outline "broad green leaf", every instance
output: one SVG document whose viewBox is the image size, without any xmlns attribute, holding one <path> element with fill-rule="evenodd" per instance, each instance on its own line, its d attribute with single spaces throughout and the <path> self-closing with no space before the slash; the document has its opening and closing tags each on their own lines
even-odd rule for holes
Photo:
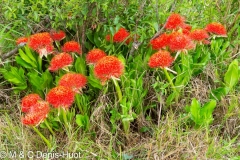
<svg viewBox="0 0 240 160">
<path fill-rule="evenodd" d="M 219 88 L 212 90 L 211 93 L 210 98 L 212 99 L 221 100 L 222 97 L 226 96 L 229 91 L 227 87 L 219 87 Z"/>
<path fill-rule="evenodd" d="M 75 65 L 74 63 L 75 70 L 79 73 L 80 73 L 84 75 L 86 75 L 86 65 L 85 61 L 82 57 L 78 57 L 76 60 Z"/>
<path fill-rule="evenodd" d="M 196 123 L 201 120 L 200 117 L 200 112 L 201 106 L 199 102 L 200 101 L 198 101 L 194 98 L 192 101 L 190 109 L 190 111 L 192 118 L 195 122 Z"/>
<path fill-rule="evenodd" d="M 21 58 L 22 57 L 16 56 L 15 59 L 18 64 L 25 68 L 30 69 L 32 68 L 32 66 Z"/>
<path fill-rule="evenodd" d="M 216 100 L 211 100 L 211 101 L 205 104 L 201 109 L 201 116 L 203 116 L 203 117 L 207 123 L 210 123 L 211 122 L 213 118 L 212 119 L 212 114 L 216 106 Z"/>
<path fill-rule="evenodd" d="M 95 88 L 102 89 L 102 86 L 99 80 L 98 81 L 95 77 L 89 76 L 86 78 L 88 79 L 88 83 L 93 87 Z"/>
<path fill-rule="evenodd" d="M 32 67 L 37 68 L 37 65 L 24 53 L 20 48 L 19 50 L 19 54 L 22 59 L 28 63 L 31 64 Z"/>
<path fill-rule="evenodd" d="M 85 129 L 83 130 L 87 130 L 88 129 L 90 124 L 89 119 L 90 118 L 86 115 L 82 115 L 78 114 L 76 116 L 76 121 L 77 125 L 83 128 Z"/>
<path fill-rule="evenodd" d="M 227 87 L 231 90 L 237 83 L 239 80 L 238 64 L 238 60 L 236 58 L 229 66 L 227 71 L 224 77 L 224 82 L 225 82 Z"/>
</svg>

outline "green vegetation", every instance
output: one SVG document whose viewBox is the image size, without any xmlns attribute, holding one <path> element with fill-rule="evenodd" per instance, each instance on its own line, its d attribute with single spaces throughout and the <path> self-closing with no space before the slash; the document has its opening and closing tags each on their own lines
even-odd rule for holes
<svg viewBox="0 0 240 160">
<path fill-rule="evenodd" d="M 63 152 L 80 153 L 80 159 L 120 159 L 124 160 L 135 159 L 228 159 L 235 160 L 240 159 L 240 63 L 240 2 L 236 0 L 223 1 L 215 1 L 207 0 L 203 1 L 147 0 L 71 0 L 67 1 L 45 0 L 32 0 L 12 1 L 4 0 L 0 6 L 0 119 L 0 153 L 8 153 L 5 159 L 9 158 L 10 151 L 23 152 L 27 157 L 28 151 L 38 152 L 37 151 L 57 153 Z M 168 66 L 152 69 L 149 65 L 150 57 L 158 51 L 151 48 L 150 41 L 164 32 L 171 34 L 170 30 L 165 29 L 165 24 L 172 12 L 181 14 L 193 29 L 202 28 L 212 22 L 219 22 L 225 26 L 227 31 L 227 38 L 210 34 L 210 44 L 206 45 L 197 44 L 194 49 L 176 52 L 167 48 L 175 60 Z M 52 105 L 47 117 L 41 124 L 32 126 L 23 125 L 22 118 L 26 115 L 22 110 L 21 101 L 23 97 L 32 93 L 37 93 L 42 99 L 47 101 L 47 97 L 50 91 L 59 84 L 62 77 L 69 71 L 85 75 L 87 79 L 87 85 L 74 95 L 74 101 L 68 109 L 57 108 Z M 110 80 L 104 81 L 96 76 L 95 65 L 90 65 L 86 60 L 87 53 L 94 48 L 98 48 L 102 50 L 108 55 L 116 57 L 124 67 L 123 73 L 118 77 L 111 76 Z M 67 34 L 64 40 L 52 42 L 56 53 L 41 58 L 36 50 L 32 49 L 29 45 L 16 45 L 16 40 L 20 37 L 28 37 L 37 33 L 50 32 L 62 30 Z M 51 61 L 55 55 L 63 51 L 62 45 L 71 40 L 78 42 L 81 46 L 82 54 L 70 53 L 73 61 L 68 67 L 53 72 L 49 69 Z M 117 42 L 113 37 L 121 28 L 125 28 L 130 33 L 123 41 Z M 5 56 L 17 47 L 15 55 Z M 109 39 L 105 38 L 109 34 Z"/>
</svg>

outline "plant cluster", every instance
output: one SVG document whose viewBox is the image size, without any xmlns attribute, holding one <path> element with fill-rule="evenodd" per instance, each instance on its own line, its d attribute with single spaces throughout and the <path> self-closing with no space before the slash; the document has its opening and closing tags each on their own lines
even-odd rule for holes
<svg viewBox="0 0 240 160">
<path fill-rule="evenodd" d="M 94 100 L 100 93 L 105 95 L 109 92 L 114 91 L 114 95 L 111 100 L 115 107 L 109 107 L 108 111 L 111 116 L 110 120 L 113 133 L 117 129 L 117 121 L 121 121 L 123 129 L 128 139 L 132 121 L 141 115 L 145 115 L 146 111 L 155 105 L 146 103 L 145 98 L 148 92 L 144 85 L 144 80 L 147 72 L 158 80 L 151 86 L 158 97 L 158 101 L 163 102 L 162 96 L 166 96 L 166 102 L 164 108 L 167 110 L 178 103 L 184 88 L 188 83 L 192 77 L 198 75 L 204 69 L 211 58 L 211 53 L 207 48 L 213 48 L 217 40 L 227 37 L 227 33 L 226 29 L 222 24 L 215 22 L 207 24 L 205 28 L 194 28 L 186 23 L 186 18 L 177 13 L 171 13 L 163 27 L 164 31 L 140 47 L 139 55 L 129 55 L 123 52 L 134 46 L 135 42 L 141 39 L 141 35 L 137 33 L 132 33 L 123 27 L 117 26 L 114 33 L 110 27 L 110 34 L 105 34 L 104 37 L 98 37 L 101 30 L 97 32 L 86 32 L 88 42 L 85 47 L 89 49 L 87 54 L 83 53 L 82 46 L 78 40 L 67 41 L 65 32 L 61 30 L 57 31 L 43 32 L 33 34 L 27 37 L 21 37 L 16 40 L 16 44 L 19 46 L 25 45 L 23 49 L 19 49 L 19 54 L 14 58 L 20 67 L 9 66 L 5 69 L 0 70 L 6 80 L 13 84 L 15 93 L 25 90 L 29 87 L 32 92 L 24 97 L 21 102 L 21 109 L 24 114 L 21 121 L 25 125 L 30 126 L 37 132 L 51 149 L 51 144 L 47 138 L 36 128 L 40 125 L 43 128 L 47 128 L 54 136 L 56 131 L 60 131 L 65 128 L 67 133 L 73 128 L 72 123 L 74 119 L 77 125 L 85 131 L 90 129 L 90 119 L 93 109 L 91 102 L 99 102 Z M 224 79 L 224 84 L 220 87 L 212 91 L 211 100 L 202 107 L 196 99 L 193 99 L 190 106 L 186 106 L 186 110 L 197 127 L 206 126 L 212 123 L 213 119 L 212 115 L 213 111 L 221 97 L 226 95 L 237 84 L 239 77 L 238 61 L 234 60 L 230 65 Z M 167 83 L 163 77 L 164 74 L 168 82 Z M 103 105 L 101 101 L 98 105 Z M 95 45 L 94 49 L 91 45 Z"/>
</svg>

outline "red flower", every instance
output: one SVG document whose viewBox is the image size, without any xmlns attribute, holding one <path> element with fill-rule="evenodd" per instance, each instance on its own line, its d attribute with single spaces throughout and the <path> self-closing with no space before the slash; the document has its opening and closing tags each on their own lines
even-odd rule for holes
<svg viewBox="0 0 240 160">
<path fill-rule="evenodd" d="M 150 41 L 151 45 L 153 49 L 157 50 L 164 47 L 168 45 L 169 41 L 169 36 L 165 33 L 163 33 L 163 34 L 156 38 Z"/>
<path fill-rule="evenodd" d="M 206 31 L 212 33 L 223 36 L 227 36 L 227 32 L 224 26 L 221 24 L 217 22 L 213 22 L 209 24 L 205 27 L 205 29 Z"/>
<path fill-rule="evenodd" d="M 53 31 L 50 32 L 50 34 L 51 38 L 55 41 L 60 41 L 66 37 L 66 36 L 65 32 L 61 30 L 59 31 L 58 32 L 53 30 Z"/>
<path fill-rule="evenodd" d="M 207 38 L 209 38 L 209 36 L 206 30 L 202 29 L 196 29 L 192 31 L 189 36 L 194 40 L 198 41 L 202 41 L 206 39 Z"/>
<path fill-rule="evenodd" d="M 165 27 L 167 29 L 175 29 L 181 26 L 184 22 L 185 21 L 184 17 L 183 17 L 179 14 L 175 13 L 172 13 L 167 20 Z"/>
<path fill-rule="evenodd" d="M 191 44 L 191 40 L 190 37 L 180 32 L 174 32 L 170 34 L 169 39 L 169 46 L 172 51 L 178 51 L 182 50 L 187 49 L 190 44 Z"/>
<path fill-rule="evenodd" d="M 30 111 L 31 107 L 36 104 L 39 100 L 42 100 L 40 96 L 37 94 L 30 94 L 24 97 L 23 98 L 21 102 L 22 110 L 22 112 L 26 112 L 25 113 Z"/>
<path fill-rule="evenodd" d="M 122 28 L 121 27 L 118 31 L 118 32 L 115 33 L 113 37 L 113 41 L 116 42 L 122 42 L 126 40 L 129 36 L 130 34 L 126 29 Z"/>
<path fill-rule="evenodd" d="M 90 50 L 86 56 L 86 60 L 88 64 L 94 64 L 100 59 L 106 56 L 106 53 L 100 49 L 94 49 Z"/>
<path fill-rule="evenodd" d="M 44 101 L 39 101 L 32 107 L 31 111 L 26 114 L 25 117 L 22 117 L 22 123 L 25 125 L 36 126 L 40 124 L 47 116 L 47 114 L 48 114 L 50 110 L 49 103 Z"/>
<path fill-rule="evenodd" d="M 30 36 L 29 44 L 28 44 L 30 48 L 36 51 L 40 54 L 40 57 L 45 56 L 46 56 L 52 52 L 53 48 L 52 44 L 52 40 L 49 33 L 45 32 L 41 33 L 38 33 Z"/>
<path fill-rule="evenodd" d="M 82 54 L 81 49 L 81 47 L 79 43 L 75 41 L 68 41 L 70 42 L 66 42 L 62 48 L 62 51 L 65 52 L 75 52 L 79 54 Z"/>
<path fill-rule="evenodd" d="M 50 90 L 46 97 L 47 101 L 54 107 L 57 108 L 61 107 L 65 108 L 69 108 L 72 104 L 74 101 L 74 93 L 71 89 L 71 88 L 63 86 L 58 86 Z"/>
<path fill-rule="evenodd" d="M 173 63 L 174 59 L 171 55 L 170 52 L 163 50 L 159 50 L 159 51 L 155 53 L 150 57 L 148 65 L 152 68 L 156 68 L 160 67 L 161 68 L 168 67 Z"/>
<path fill-rule="evenodd" d="M 106 56 L 102 58 L 96 63 L 96 64 L 94 68 L 94 73 L 96 77 L 100 79 L 103 83 L 107 80 L 111 79 L 113 77 L 118 78 L 123 74 L 124 66 L 122 62 L 116 57 L 112 56 Z"/>
<path fill-rule="evenodd" d="M 82 75 L 83 74 L 73 73 L 68 73 L 64 75 L 63 75 L 59 81 L 59 85 L 62 86 L 68 87 L 73 89 L 72 90 L 76 93 L 79 93 L 79 89 L 81 91 L 82 88 L 86 85 L 87 81 L 87 80 L 86 76 Z"/>
<path fill-rule="evenodd" d="M 64 67 L 66 67 L 70 65 L 71 65 L 71 64 L 73 61 L 72 56 L 67 53 L 63 53 L 65 52 L 58 54 L 53 57 L 50 63 L 50 65 L 49 70 L 52 71 L 56 71 Z"/>
<path fill-rule="evenodd" d="M 26 44 L 28 42 L 29 38 L 27 37 L 21 37 L 17 39 L 16 42 L 17 45 L 22 44 L 20 43 Z"/>
<path fill-rule="evenodd" d="M 191 31 L 192 27 L 191 25 L 184 23 L 183 22 L 180 26 L 180 28 L 190 31 Z"/>
</svg>

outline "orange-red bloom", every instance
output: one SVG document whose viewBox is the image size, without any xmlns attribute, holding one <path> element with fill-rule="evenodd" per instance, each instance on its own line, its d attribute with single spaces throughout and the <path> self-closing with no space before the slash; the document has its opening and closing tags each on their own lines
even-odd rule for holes
<svg viewBox="0 0 240 160">
<path fill-rule="evenodd" d="M 81 47 L 79 43 L 75 41 L 68 41 L 70 42 L 66 42 L 62 48 L 62 51 L 65 52 L 75 52 L 79 54 L 82 54 L 81 49 Z"/>
<path fill-rule="evenodd" d="M 40 124 L 47 116 L 47 114 L 48 114 L 50 110 L 49 103 L 41 100 L 42 101 L 38 101 L 24 117 L 22 117 L 22 123 L 25 125 L 36 126 Z"/>
<path fill-rule="evenodd" d="M 150 41 L 150 43 L 153 49 L 157 50 L 162 48 L 168 45 L 169 41 L 169 36 L 165 33 L 163 33 L 163 34 L 156 38 Z"/>
<path fill-rule="evenodd" d="M 35 94 L 30 94 L 24 97 L 23 98 L 21 102 L 22 110 L 22 112 L 26 112 L 25 113 L 30 111 L 31 107 L 35 105 L 39 100 L 42 100 L 40 96 L 39 95 L 34 93 Z"/>
<path fill-rule="evenodd" d="M 53 57 L 50 63 L 50 65 L 49 70 L 52 71 L 56 71 L 64 67 L 66 67 L 70 65 L 71 65 L 72 61 L 73 63 L 73 58 L 67 53 L 63 53 L 65 52 L 58 54 Z"/>
<path fill-rule="evenodd" d="M 16 42 L 17 45 L 22 44 L 20 43 L 24 44 L 28 43 L 29 38 L 27 37 L 21 37 L 17 39 Z"/>
<path fill-rule="evenodd" d="M 173 51 L 178 51 L 186 49 L 188 49 L 188 47 L 191 43 L 191 41 L 190 37 L 185 34 L 184 34 L 180 32 L 174 32 L 170 34 L 169 39 L 169 48 Z"/>
<path fill-rule="evenodd" d="M 176 29 L 181 26 L 184 22 L 185 21 L 184 16 L 183 18 L 180 14 L 174 13 L 172 13 L 167 20 L 166 25 L 165 23 L 165 28 L 168 29 Z"/>
<path fill-rule="evenodd" d="M 68 73 L 64 75 L 63 75 L 59 81 L 59 85 L 62 86 L 68 87 L 72 89 L 75 93 L 80 93 L 82 88 L 86 85 L 87 81 L 86 75 L 85 77 L 84 75 L 77 73 Z"/>
<path fill-rule="evenodd" d="M 209 36 L 206 30 L 202 29 L 196 29 L 192 31 L 189 35 L 191 39 L 198 41 L 202 41 L 206 39 L 207 38 L 209 38 Z"/>
<path fill-rule="evenodd" d="M 60 30 L 58 32 L 53 30 L 53 31 L 50 32 L 50 34 L 51 38 L 55 41 L 60 41 L 66 37 L 66 35 L 64 31 Z"/>
<path fill-rule="evenodd" d="M 86 60 L 88 64 L 95 64 L 97 61 L 106 56 L 106 53 L 100 49 L 94 49 L 90 50 L 86 56 Z"/>
<path fill-rule="evenodd" d="M 61 107 L 66 108 L 66 109 L 70 107 L 74 101 L 74 93 L 71 88 L 63 86 L 58 86 L 56 87 L 51 89 L 48 94 L 47 93 L 46 99 L 54 108 L 58 108 Z"/>
<path fill-rule="evenodd" d="M 106 56 L 102 58 L 96 63 L 96 64 L 94 68 L 94 73 L 96 77 L 100 79 L 103 83 L 107 80 L 111 79 L 113 77 L 118 78 L 123 74 L 124 66 L 122 62 L 116 57 L 112 56 Z"/>
<path fill-rule="evenodd" d="M 37 33 L 33 35 L 30 36 L 29 44 L 28 44 L 30 48 L 36 51 L 40 54 L 40 57 L 45 56 L 46 56 L 51 53 L 53 49 L 52 42 L 53 41 L 49 33 L 45 32 L 41 33 Z"/>
<path fill-rule="evenodd" d="M 152 68 L 161 68 L 168 67 L 173 63 L 174 59 L 171 55 L 170 52 L 163 50 L 159 50 L 159 51 L 155 53 L 150 57 L 148 65 Z"/>
<path fill-rule="evenodd" d="M 122 42 L 126 40 L 129 36 L 130 34 L 126 29 L 122 28 L 121 27 L 118 31 L 118 32 L 115 33 L 113 37 L 113 41 L 116 42 Z"/>
<path fill-rule="evenodd" d="M 227 32 L 225 27 L 221 24 L 217 22 L 213 22 L 209 24 L 205 27 L 205 29 L 206 31 L 211 33 L 223 36 L 227 36 Z"/>
</svg>

